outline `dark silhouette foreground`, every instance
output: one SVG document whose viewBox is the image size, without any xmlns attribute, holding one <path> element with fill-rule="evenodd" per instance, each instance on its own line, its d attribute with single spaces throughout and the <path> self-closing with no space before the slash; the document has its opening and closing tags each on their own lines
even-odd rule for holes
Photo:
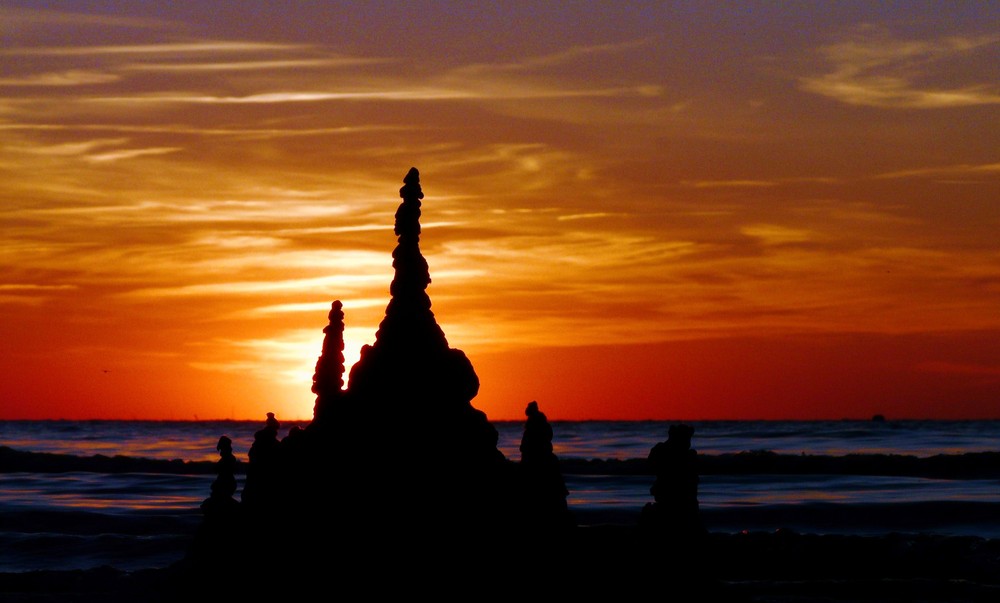
<svg viewBox="0 0 1000 603">
<path fill-rule="evenodd" d="M 557 456 L 553 452 L 553 430 L 544 413 L 539 410 L 537 402 L 532 400 L 525 409 L 526 420 L 519 449 L 521 453 L 520 472 L 522 495 L 520 503 L 523 515 L 523 526 L 541 532 L 562 530 L 574 526 L 575 522 L 568 508 L 566 500 L 569 493 L 561 473 Z"/>
<path fill-rule="evenodd" d="M 210 499 L 205 506 L 205 525 L 189 557 L 202 578 L 220 580 L 227 571 L 321 568 L 329 565 L 333 552 L 342 553 L 339 568 L 393 567 L 397 572 L 418 567 L 429 576 L 445 570 L 475 574 L 512 555 L 541 554 L 538 543 L 549 543 L 555 534 L 575 527 L 566 505 L 567 493 L 552 446 L 552 429 L 534 401 L 529 404 L 520 464 L 506 458 L 497 446 L 498 433 L 485 414 L 470 403 L 479 390 L 479 379 L 464 352 L 451 347 L 436 321 L 426 289 L 431 281 L 428 266 L 419 248 L 422 191 L 417 170 L 412 168 L 405 177 L 395 218 L 396 247 L 392 254 L 395 275 L 390 286 L 391 297 L 373 343 L 363 347 L 344 387 L 344 314 L 339 300 L 332 303 L 321 354 L 317 360 L 312 389 L 316 395 L 313 422 L 282 437 L 278 420 L 270 412 L 264 426 L 255 434 L 240 503 L 236 507 Z"/>
<path fill-rule="evenodd" d="M 936 556 L 906 540 L 906 552 L 892 539 L 815 538 L 787 531 L 771 534 L 708 534 L 698 508 L 699 459 L 691 444 L 693 429 L 684 423 L 671 426 L 667 441 L 655 444 L 639 473 L 654 471 L 653 501 L 643 508 L 636 525 L 577 526 L 567 507 L 568 494 L 554 450 L 552 427 L 536 402 L 527 404 L 520 463 L 507 459 L 497 447 L 498 433 L 484 413 L 472 406 L 480 381 L 463 351 L 450 347 L 430 308 L 428 266 L 419 249 L 421 190 L 416 168 L 404 177 L 396 217 L 391 296 L 372 345 L 365 345 L 344 386 L 342 303 L 333 301 L 311 388 L 316 395 L 313 421 L 282 436 L 279 421 L 271 412 L 254 438 L 240 501 L 234 498 L 236 464 L 228 438 L 220 438 L 217 476 L 202 507 L 204 521 L 186 560 L 156 578 L 166 601 L 194 593 L 206 598 L 287 598 L 290 592 L 340 594 L 367 599 L 415 597 L 487 599 L 517 597 L 591 600 L 598 597 L 619 600 L 662 595 L 675 600 L 757 600 L 753 588 L 733 588 L 741 581 L 853 581 L 850 592 L 883 598 L 894 590 L 877 581 L 886 575 L 911 580 L 930 575 L 981 577 L 974 568 L 948 568 L 946 559 L 978 560 L 986 573 L 994 569 L 1000 550 L 974 557 L 970 543 Z M 976 596 L 1000 581 L 986 578 Z M 777 596 L 798 596 L 793 587 Z M 836 588 L 823 591 L 835 601 Z"/>
<path fill-rule="evenodd" d="M 691 544 L 702 538 L 706 532 L 699 511 L 698 495 L 699 473 L 697 451 L 691 448 L 691 441 L 695 428 L 685 424 L 676 424 L 669 427 L 667 440 L 656 444 L 649 453 L 648 460 L 657 476 L 650 490 L 655 502 L 649 503 L 643 508 L 640 523 L 659 535 Z"/>
</svg>

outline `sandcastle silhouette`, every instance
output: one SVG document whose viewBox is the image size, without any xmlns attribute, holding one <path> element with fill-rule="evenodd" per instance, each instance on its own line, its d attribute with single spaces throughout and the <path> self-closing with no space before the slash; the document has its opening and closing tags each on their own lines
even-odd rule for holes
<svg viewBox="0 0 1000 603">
<path fill-rule="evenodd" d="M 504 542 L 520 548 L 526 539 L 575 526 L 566 504 L 567 493 L 551 445 L 551 428 L 533 401 L 529 406 L 528 447 L 520 464 L 506 457 L 498 447 L 498 432 L 483 412 L 471 404 L 481 385 L 471 362 L 462 351 L 451 347 L 434 316 L 426 289 L 431 281 L 428 265 L 419 248 L 422 191 L 417 168 L 411 168 L 404 178 L 393 229 L 399 241 L 392 254 L 395 273 L 390 288 L 390 299 L 372 345 L 365 345 L 344 386 L 344 307 L 338 299 L 332 303 L 321 353 L 315 367 L 312 390 L 316 395 L 313 420 L 303 429 L 294 428 L 282 439 L 273 413 L 255 437 L 239 510 L 214 498 L 205 517 L 206 527 L 190 555 L 197 565 L 218 570 L 219 563 L 273 569 L 275 563 L 298 568 L 311 563 L 322 565 L 314 544 L 352 551 L 353 559 L 405 557 L 408 564 L 428 556 L 412 557 L 410 546 L 424 546 L 429 538 L 439 545 L 434 550 L 452 552 L 443 562 L 456 563 L 473 554 L 501 555 Z M 542 451 L 530 441 L 547 432 L 542 438 Z M 219 508 L 230 512 L 223 522 Z"/>
</svg>

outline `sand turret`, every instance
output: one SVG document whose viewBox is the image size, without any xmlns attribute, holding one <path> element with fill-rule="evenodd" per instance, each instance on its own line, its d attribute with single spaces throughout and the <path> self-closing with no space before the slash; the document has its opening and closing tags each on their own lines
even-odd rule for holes
<svg viewBox="0 0 1000 603">
<path fill-rule="evenodd" d="M 404 179 L 404 184 L 399 193 L 402 200 L 396 212 L 394 230 L 398 238 L 393 257 L 394 277 L 390 286 L 390 298 L 373 344 L 362 347 L 360 360 L 351 370 L 348 387 L 352 395 L 368 401 L 394 416 L 401 415 L 406 422 L 415 414 L 422 416 L 472 408 L 468 404 L 478 392 L 479 381 L 471 363 L 462 351 L 451 348 L 431 309 L 431 302 L 426 290 L 431 281 L 428 265 L 419 248 L 422 192 L 417 168 L 411 168 Z"/>
<path fill-rule="evenodd" d="M 342 396 L 344 383 L 343 376 L 345 371 L 344 342 L 344 315 L 341 301 L 333 301 L 328 317 L 330 323 L 323 329 L 324 337 L 321 355 L 318 357 L 313 377 L 312 392 L 317 395 L 314 407 L 314 420 L 323 421 L 333 410 L 337 400 Z"/>
</svg>

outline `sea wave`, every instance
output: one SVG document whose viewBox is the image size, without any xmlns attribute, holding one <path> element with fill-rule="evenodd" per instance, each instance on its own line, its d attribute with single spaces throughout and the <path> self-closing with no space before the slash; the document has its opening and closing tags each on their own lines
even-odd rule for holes
<svg viewBox="0 0 1000 603">
<path fill-rule="evenodd" d="M 768 451 L 748 451 L 715 455 L 699 454 L 699 472 L 705 475 L 720 474 L 837 474 L 919 476 L 952 479 L 985 478 L 1000 478 L 1000 452 L 982 452 L 922 457 L 895 454 L 801 455 L 779 454 Z M 99 455 L 84 456 L 17 450 L 0 445 L 0 473 L 23 472 L 48 473 L 86 471 L 112 474 L 119 473 L 211 474 L 215 472 L 215 462 L 139 458 L 120 455 L 113 456 Z M 561 470 L 567 474 L 650 475 L 654 472 L 646 458 L 618 459 L 560 458 Z M 237 461 L 236 473 L 245 473 L 246 464 Z"/>
</svg>

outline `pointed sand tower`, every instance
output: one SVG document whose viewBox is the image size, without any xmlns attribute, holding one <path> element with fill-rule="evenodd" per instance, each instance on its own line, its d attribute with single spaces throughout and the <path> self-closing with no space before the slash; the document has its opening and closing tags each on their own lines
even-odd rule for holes
<svg viewBox="0 0 1000 603">
<path fill-rule="evenodd" d="M 333 433 L 335 454 L 347 487 L 358 492 L 350 512 L 379 525 L 395 529 L 423 525 L 439 534 L 443 529 L 466 534 L 470 527 L 510 524 L 513 465 L 497 448 L 498 434 L 484 413 L 470 403 L 479 390 L 479 380 L 471 363 L 462 351 L 451 347 L 434 316 L 426 289 L 431 281 L 428 265 L 419 248 L 422 191 L 417 168 L 411 168 L 404 178 L 394 229 L 398 243 L 392 255 L 395 272 L 390 288 L 391 297 L 373 343 L 362 348 L 359 361 L 351 368 L 347 389 L 341 395 L 322 390 L 322 410 L 314 420 L 337 425 L 323 432 Z"/>
</svg>

